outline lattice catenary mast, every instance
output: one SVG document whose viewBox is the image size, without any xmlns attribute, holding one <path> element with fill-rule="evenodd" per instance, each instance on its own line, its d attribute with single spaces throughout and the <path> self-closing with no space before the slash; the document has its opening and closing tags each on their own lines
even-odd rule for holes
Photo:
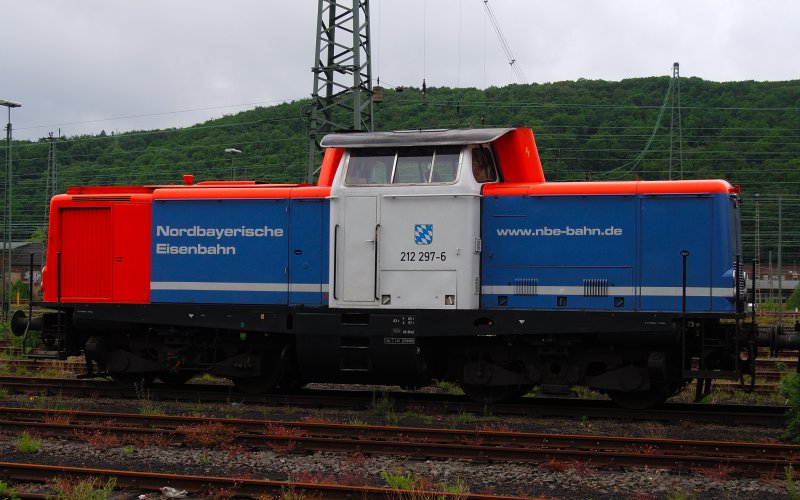
<svg viewBox="0 0 800 500">
<path fill-rule="evenodd" d="M 669 171 L 669 179 L 672 180 L 673 166 L 677 166 L 680 175 L 679 179 L 683 179 L 682 154 L 682 138 L 681 115 L 679 63 L 675 62 L 673 65 L 673 73 L 672 77 L 673 81 L 671 100 L 672 103 L 670 125 L 670 148 Z M 677 156 L 673 154 L 677 142 Z"/>
<path fill-rule="evenodd" d="M 50 201 L 56 194 L 57 171 L 56 160 L 56 139 L 51 131 L 49 134 L 49 143 L 47 169 L 46 177 L 44 219 L 45 227 L 47 227 L 49 220 L 49 207 Z"/>
<path fill-rule="evenodd" d="M 369 15 L 368 0 L 353 0 L 351 5 L 333 0 L 319 0 L 318 7 L 315 62 L 313 67 L 314 81 L 311 106 L 309 112 L 310 124 L 307 181 L 312 184 L 319 157 L 319 142 L 323 135 L 336 131 L 372 131 L 373 125 Z"/>
</svg>

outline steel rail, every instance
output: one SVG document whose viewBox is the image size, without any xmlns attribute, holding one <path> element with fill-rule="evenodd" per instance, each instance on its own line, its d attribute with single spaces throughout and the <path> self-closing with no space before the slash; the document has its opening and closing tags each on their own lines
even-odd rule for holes
<svg viewBox="0 0 800 500">
<path fill-rule="evenodd" d="M 211 476 L 181 475 L 139 471 L 116 470 L 4 462 L 0 462 L 0 476 L 19 481 L 45 482 L 57 476 L 67 476 L 75 478 L 116 478 L 117 486 L 123 488 L 134 488 L 155 491 L 162 487 L 167 486 L 196 493 L 206 492 L 210 489 L 225 489 L 240 495 L 258 496 L 265 495 L 278 495 L 290 492 L 304 493 L 310 496 L 319 495 L 326 499 L 384 499 L 412 493 L 394 489 L 364 486 L 353 486 L 319 483 L 296 483 L 285 481 L 279 481 Z M 413 495 L 418 495 L 422 498 L 453 498 L 469 500 L 510 500 L 520 498 L 515 497 L 465 493 L 451 493 L 431 491 L 414 491 Z"/>
<path fill-rule="evenodd" d="M 492 415 L 502 415 L 535 418 L 564 418 L 585 417 L 642 421 L 691 422 L 714 422 L 728 424 L 780 427 L 785 426 L 787 406 L 718 404 L 668 403 L 656 408 L 635 411 L 623 409 L 606 400 L 590 400 L 535 397 L 525 398 L 514 404 L 498 404 L 490 408 Z M 193 384 L 178 386 L 157 384 L 150 387 L 149 396 L 152 400 L 219 402 L 236 402 L 312 408 L 342 408 L 360 410 L 369 409 L 378 395 L 375 391 L 302 390 L 295 394 L 283 395 L 268 394 L 248 395 L 237 392 L 234 387 Z M 133 399 L 140 397 L 140 392 L 111 383 L 92 380 L 54 379 L 0 376 L 0 386 L 10 391 L 29 394 L 119 397 Z M 477 414 L 486 414 L 486 405 L 473 402 L 462 396 L 439 394 L 399 392 L 381 393 L 381 397 L 389 398 L 395 411 L 416 410 L 439 413 L 454 413 L 471 412 Z"/>
</svg>

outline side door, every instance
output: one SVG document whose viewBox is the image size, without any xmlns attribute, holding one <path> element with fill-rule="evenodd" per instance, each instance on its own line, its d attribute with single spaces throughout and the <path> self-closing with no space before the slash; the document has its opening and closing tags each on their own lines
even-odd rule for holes
<svg viewBox="0 0 800 500">
<path fill-rule="evenodd" d="M 343 204 L 342 217 L 334 229 L 335 249 L 334 299 L 348 302 L 371 303 L 376 301 L 376 273 L 378 241 L 380 229 L 377 223 L 377 196 L 346 196 L 341 200 Z"/>
<path fill-rule="evenodd" d="M 327 247 L 328 243 L 328 201 L 317 198 L 296 198 L 291 200 L 290 210 L 289 277 L 289 304 L 318 305 L 327 303 L 328 275 Z"/>
</svg>

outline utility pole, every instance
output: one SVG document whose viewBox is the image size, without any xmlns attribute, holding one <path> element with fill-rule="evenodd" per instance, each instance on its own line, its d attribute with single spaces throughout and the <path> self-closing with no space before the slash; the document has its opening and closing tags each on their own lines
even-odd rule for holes
<svg viewBox="0 0 800 500">
<path fill-rule="evenodd" d="M 12 200 L 12 136 L 11 109 L 21 107 L 20 103 L 4 99 L 0 99 L 0 106 L 8 107 L 7 138 L 7 147 L 5 180 L 4 239 L 3 272 L 2 278 L 3 290 L 3 318 L 8 320 L 9 316 L 11 297 L 11 289 L 13 285 L 11 267 L 12 243 L 13 239 L 12 234 L 12 212 L 11 208 Z"/>
<path fill-rule="evenodd" d="M 680 179 L 683 179 L 682 154 L 682 138 L 681 115 L 680 90 L 679 62 L 673 63 L 673 80 L 671 100 L 672 106 L 671 110 L 670 129 L 670 148 L 669 171 L 669 179 L 672 180 L 673 165 L 679 170 Z M 678 151 L 674 158 L 673 154 L 675 147 L 676 142 Z"/>
<path fill-rule="evenodd" d="M 782 197 L 779 193 L 778 198 L 778 246 L 777 261 L 778 283 L 778 318 L 779 332 L 782 333 L 783 329 L 783 320 L 782 315 L 783 303 L 782 276 L 783 272 L 782 265 Z"/>
<path fill-rule="evenodd" d="M 320 149 L 319 142 L 325 134 L 338 131 L 373 131 L 373 118 L 368 0 L 353 0 L 350 6 L 343 0 L 319 0 L 317 21 L 315 62 L 312 70 L 314 79 L 310 112 L 307 182 L 312 183 L 318 163 Z"/>
</svg>

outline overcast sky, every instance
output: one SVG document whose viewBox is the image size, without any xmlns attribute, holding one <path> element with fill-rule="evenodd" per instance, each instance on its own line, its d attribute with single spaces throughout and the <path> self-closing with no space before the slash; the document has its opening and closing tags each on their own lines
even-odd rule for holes
<svg viewBox="0 0 800 500">
<path fill-rule="evenodd" d="M 311 93 L 317 0 L 0 0 L 0 98 L 21 102 L 24 107 L 11 111 L 15 138 L 39 138 L 59 129 L 66 135 L 185 126 L 246 109 L 308 97 Z M 530 84 L 583 78 L 613 80 L 635 77 L 671 75 L 673 62 L 680 62 L 681 75 L 717 81 L 799 79 L 800 1 L 790 0 L 488 0 L 517 63 Z M 424 77 L 429 86 L 485 87 L 519 83 L 487 17 L 483 0 L 371 0 L 373 73 L 386 86 L 420 86 Z M 8 116 L 3 107 L 0 120 L 4 125 Z"/>
</svg>

